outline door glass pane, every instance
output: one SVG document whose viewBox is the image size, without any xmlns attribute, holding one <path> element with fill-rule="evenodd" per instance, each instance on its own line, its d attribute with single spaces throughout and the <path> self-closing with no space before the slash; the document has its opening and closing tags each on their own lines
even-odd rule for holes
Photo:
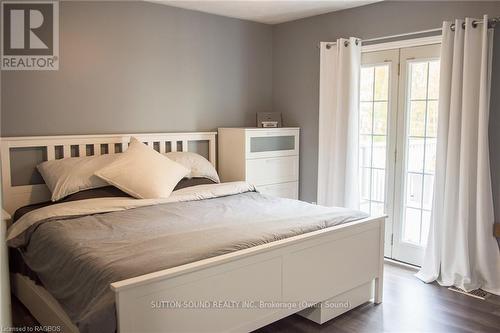
<svg viewBox="0 0 500 333">
<path fill-rule="evenodd" d="M 407 186 L 406 195 L 406 205 L 409 207 L 420 208 L 422 199 L 422 183 L 423 179 L 422 174 L 414 173 L 407 173 L 407 179 L 406 188 Z"/>
<path fill-rule="evenodd" d="M 406 210 L 404 228 L 403 237 L 404 241 L 415 244 L 419 244 L 420 240 L 420 234 L 421 214 L 421 210 L 407 207 Z"/>
<path fill-rule="evenodd" d="M 375 74 L 374 101 L 388 101 L 389 79 L 389 68 L 386 64 L 385 66 L 375 66 Z"/>
<path fill-rule="evenodd" d="M 429 62 L 429 82 L 428 95 L 428 99 L 433 100 L 438 100 L 439 93 L 439 89 L 440 67 L 440 62 L 438 61 L 433 61 Z"/>
<path fill-rule="evenodd" d="M 430 100 L 428 101 L 427 110 L 427 116 L 426 123 L 427 121 L 426 136 L 429 137 L 435 137 L 437 136 L 437 132 L 438 110 L 438 101 L 436 100 L 434 101 Z"/>
<path fill-rule="evenodd" d="M 383 215 L 385 212 L 384 204 L 382 203 L 380 203 L 372 202 L 371 206 L 371 210 L 373 215 Z"/>
<path fill-rule="evenodd" d="M 360 206 L 360 210 L 365 212 L 369 212 L 370 210 L 370 202 L 366 200 L 362 201 L 361 200 Z"/>
<path fill-rule="evenodd" d="M 360 182 L 361 186 L 360 191 L 361 199 L 369 203 L 370 199 L 371 172 L 371 168 L 361 168 L 360 177 Z"/>
<path fill-rule="evenodd" d="M 411 81 L 410 88 L 411 100 L 426 100 L 427 96 L 427 92 L 428 62 L 424 61 L 425 62 L 414 62 L 410 63 L 410 72 L 409 70 L 410 78 L 410 83 Z"/>
<path fill-rule="evenodd" d="M 374 102 L 373 125 L 373 133 L 377 135 L 385 135 L 387 132 L 387 121 L 388 103 L 386 102 Z"/>
<path fill-rule="evenodd" d="M 359 142 L 360 149 L 359 152 L 359 165 L 362 167 L 371 167 L 372 159 L 371 160 L 372 152 L 372 148 L 371 150 L 372 142 L 372 136 L 370 135 L 360 135 Z"/>
<path fill-rule="evenodd" d="M 371 166 L 374 168 L 385 169 L 386 162 L 387 148 L 387 136 L 375 135 L 377 136 L 373 136 L 373 140 L 372 155 L 373 157 Z"/>
<path fill-rule="evenodd" d="M 434 176 L 432 175 L 425 175 L 424 177 L 423 192 L 423 208 L 430 211 L 432 208 L 433 194 L 434 180 Z"/>
<path fill-rule="evenodd" d="M 385 201 L 384 194 L 385 196 L 385 171 L 383 170 L 376 169 L 372 169 L 372 180 L 371 195 L 370 199 L 377 202 L 382 203 Z"/>
<path fill-rule="evenodd" d="M 425 124 L 426 105 L 426 101 L 410 101 L 410 108 L 409 131 L 409 137 L 423 137 L 425 134 L 425 130 L 426 122 Z"/>
<path fill-rule="evenodd" d="M 402 241 L 418 245 L 424 247 L 429 228 L 432 205 L 435 164 L 436 158 L 437 114 L 439 78 L 439 60 L 412 61 L 408 67 L 408 77 L 407 112 L 405 156 L 405 182 L 404 186 L 403 229 Z"/>
<path fill-rule="evenodd" d="M 374 74 L 374 67 L 363 67 L 361 68 L 360 87 L 360 101 L 373 101 L 373 96 Z"/>
<path fill-rule="evenodd" d="M 372 118 L 373 112 L 373 102 L 361 102 L 360 105 L 360 123 L 359 130 L 360 134 L 372 134 L 372 128 L 373 122 Z"/>
<path fill-rule="evenodd" d="M 407 171 L 412 172 L 422 172 L 424 161 L 424 150 L 425 138 L 408 138 L 407 149 L 408 153 L 407 160 Z"/>
<path fill-rule="evenodd" d="M 390 74 L 390 62 L 378 65 L 363 66 L 361 71 L 360 94 L 360 118 L 359 123 L 360 135 L 359 139 L 360 189 L 362 201 L 360 209 L 373 215 L 380 214 L 384 211 L 386 190 L 385 188 L 386 180 L 387 145 L 388 117 L 389 80 Z"/>
<path fill-rule="evenodd" d="M 431 138 L 427 137 L 425 141 L 425 172 L 433 174 L 435 172 L 436 156 L 437 141 L 436 138 Z"/>
</svg>

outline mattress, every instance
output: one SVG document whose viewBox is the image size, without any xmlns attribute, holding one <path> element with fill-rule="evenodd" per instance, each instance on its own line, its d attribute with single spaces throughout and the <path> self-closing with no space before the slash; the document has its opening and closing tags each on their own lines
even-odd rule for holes
<svg viewBox="0 0 500 333">
<path fill-rule="evenodd" d="M 23 216 L 8 232 L 8 245 L 21 249 L 26 262 L 37 274 L 45 287 L 58 301 L 81 332 L 114 332 L 116 328 L 114 294 L 109 288 L 110 283 L 224 254 L 364 218 L 367 214 L 342 208 L 323 207 L 299 201 L 267 196 L 255 192 L 253 187 L 244 182 L 194 186 L 176 191 L 168 199 L 160 200 L 124 198 L 107 198 L 91 199 L 40 208 Z"/>
</svg>

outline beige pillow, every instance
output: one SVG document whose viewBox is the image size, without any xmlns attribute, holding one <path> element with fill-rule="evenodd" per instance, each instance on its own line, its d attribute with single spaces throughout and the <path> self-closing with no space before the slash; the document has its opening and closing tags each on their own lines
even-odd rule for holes
<svg viewBox="0 0 500 333">
<path fill-rule="evenodd" d="M 128 149 L 113 163 L 97 171 L 95 175 L 125 192 L 137 198 L 147 199 L 154 198 L 168 198 L 179 181 L 189 173 L 189 170 L 180 164 L 171 160 L 134 138 L 132 138 Z"/>
<path fill-rule="evenodd" d="M 182 165 L 191 171 L 186 178 L 207 178 L 217 183 L 220 183 L 220 180 L 216 170 L 212 164 L 208 160 L 202 156 L 196 153 L 190 152 L 170 152 L 165 154 L 168 158 Z"/>
<path fill-rule="evenodd" d="M 45 182 L 52 194 L 51 201 L 57 201 L 71 194 L 84 190 L 106 186 L 110 185 L 98 177 L 94 175 L 95 172 L 116 160 L 118 156 L 114 155 L 106 155 L 82 157 L 68 158 L 47 161 L 40 164 L 37 167 Z"/>
</svg>

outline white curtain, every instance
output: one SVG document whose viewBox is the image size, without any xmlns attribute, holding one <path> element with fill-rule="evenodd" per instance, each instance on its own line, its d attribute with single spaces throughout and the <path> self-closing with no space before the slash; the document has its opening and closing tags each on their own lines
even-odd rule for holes
<svg viewBox="0 0 500 333">
<path fill-rule="evenodd" d="M 416 276 L 425 282 L 437 280 L 439 284 L 447 286 L 453 285 L 468 291 L 479 288 L 500 295 L 500 251 L 493 234 L 494 215 L 490 171 L 488 132 L 493 31 L 487 28 L 488 20 L 486 15 L 480 24 L 473 24 L 474 19 L 456 20 L 454 32 L 451 28 L 452 22 L 444 22 L 441 56 L 441 61 L 435 193 L 428 243 L 422 268 Z"/>
<path fill-rule="evenodd" d="M 319 119 L 318 177 L 318 204 L 329 206 L 338 206 L 359 209 L 358 168 L 358 125 L 359 85 L 361 50 L 361 42 L 356 38 L 352 37 L 348 39 L 338 39 L 335 44 L 320 43 L 320 86 Z"/>
</svg>

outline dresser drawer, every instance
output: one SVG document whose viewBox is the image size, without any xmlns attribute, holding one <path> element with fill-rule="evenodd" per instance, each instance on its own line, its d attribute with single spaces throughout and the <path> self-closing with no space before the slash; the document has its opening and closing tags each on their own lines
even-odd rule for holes
<svg viewBox="0 0 500 333">
<path fill-rule="evenodd" d="M 299 149 L 299 131 L 295 129 L 286 130 L 288 129 L 262 129 L 260 130 L 247 130 L 246 135 L 246 158 L 263 158 L 283 156 L 289 156 L 298 155 Z"/>
<path fill-rule="evenodd" d="M 256 189 L 261 193 L 267 195 L 280 197 L 285 198 L 294 199 L 298 199 L 298 182 L 288 182 L 286 183 L 267 185 L 256 186 Z"/>
<path fill-rule="evenodd" d="M 246 181 L 255 185 L 263 185 L 297 181 L 298 179 L 299 161 L 298 156 L 285 156 L 283 157 L 252 159 L 246 160 Z"/>
</svg>

